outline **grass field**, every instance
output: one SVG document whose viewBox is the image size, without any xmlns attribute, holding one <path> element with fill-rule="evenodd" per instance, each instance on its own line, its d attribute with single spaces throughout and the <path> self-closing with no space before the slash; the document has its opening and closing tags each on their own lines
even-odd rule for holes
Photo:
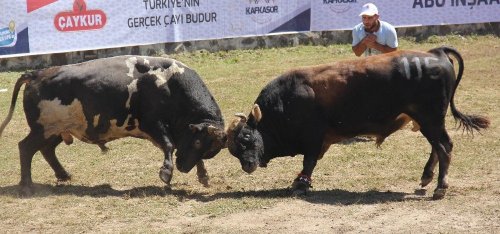
<svg viewBox="0 0 500 234">
<path fill-rule="evenodd" d="M 164 156 L 150 142 L 130 138 L 117 140 L 108 144 L 111 150 L 103 155 L 97 146 L 76 141 L 70 147 L 63 144 L 56 149 L 60 161 L 73 176 L 71 183 L 57 186 L 53 172 L 38 152 L 33 159 L 32 170 L 36 193 L 32 198 L 19 198 L 17 192 L 20 173 L 17 143 L 26 136 L 28 129 L 22 108 L 21 95 L 13 118 L 0 139 L 0 233 L 48 232 L 65 233 L 90 232 L 102 232 L 237 233 L 243 231 L 250 233 L 310 233 L 363 232 L 500 233 L 500 76 L 497 69 L 500 58 L 500 38 L 493 36 L 453 36 L 433 37 L 417 43 L 409 38 L 401 39 L 400 49 L 425 50 L 443 45 L 454 46 L 463 55 L 465 63 L 465 73 L 455 96 L 455 103 L 462 112 L 489 116 L 491 128 L 471 137 L 456 129 L 451 114 L 447 118 L 447 129 L 454 143 L 454 152 L 449 172 L 450 188 L 445 199 L 434 202 L 430 198 L 437 181 L 430 184 L 426 195 L 416 194 L 422 171 L 430 151 L 430 146 L 421 134 L 405 130 L 397 132 L 386 140 L 379 150 L 372 141 L 332 146 L 313 172 L 313 191 L 308 197 L 292 198 L 288 188 L 301 168 L 302 156 L 273 159 L 266 168 L 260 168 L 250 176 L 241 170 L 238 160 L 224 150 L 213 159 L 206 161 L 211 187 L 206 188 L 197 182 L 195 170 L 187 174 L 175 172 L 172 182 L 172 190 L 165 190 L 157 174 Z M 201 52 L 171 55 L 194 69 L 201 75 L 220 106 L 227 124 L 236 112 L 248 113 L 259 92 L 269 81 L 288 69 L 355 58 L 348 44 L 327 46 L 301 46 L 290 48 L 234 51 L 213 53 Z M 7 114 L 14 84 L 22 72 L 2 72 L 0 76 L 0 90 L 8 89 L 0 94 L 0 122 Z"/>
</svg>

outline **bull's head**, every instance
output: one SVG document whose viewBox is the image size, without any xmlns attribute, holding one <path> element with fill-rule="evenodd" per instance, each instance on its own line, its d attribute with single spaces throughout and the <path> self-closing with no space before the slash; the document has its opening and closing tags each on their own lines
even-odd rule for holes
<svg viewBox="0 0 500 234">
<path fill-rule="evenodd" d="M 239 159 L 243 170 L 248 173 L 251 173 L 256 170 L 259 165 L 263 165 L 263 160 L 264 146 L 262 136 L 257 130 L 257 126 L 262 117 L 262 113 L 258 105 L 256 103 L 248 119 L 244 114 L 236 114 L 237 118 L 232 121 L 227 130 L 227 145 L 230 153 Z"/>
<path fill-rule="evenodd" d="M 189 129 L 182 139 L 177 148 L 176 155 L 176 166 L 179 171 L 187 173 L 202 159 L 209 159 L 215 156 L 223 148 L 225 148 L 226 142 L 226 134 L 223 128 L 219 128 L 209 123 L 201 123 L 199 124 L 189 124 Z"/>
</svg>

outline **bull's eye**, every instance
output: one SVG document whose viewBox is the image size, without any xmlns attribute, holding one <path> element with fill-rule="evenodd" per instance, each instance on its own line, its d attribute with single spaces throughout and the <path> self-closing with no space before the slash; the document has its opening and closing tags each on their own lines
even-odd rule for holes
<svg viewBox="0 0 500 234">
<path fill-rule="evenodd" d="M 194 148 L 196 149 L 200 149 L 201 147 L 201 141 L 200 140 L 196 140 L 194 143 Z"/>
<path fill-rule="evenodd" d="M 250 140 L 250 134 L 245 134 L 243 137 L 243 141 L 245 142 L 249 142 Z"/>
</svg>

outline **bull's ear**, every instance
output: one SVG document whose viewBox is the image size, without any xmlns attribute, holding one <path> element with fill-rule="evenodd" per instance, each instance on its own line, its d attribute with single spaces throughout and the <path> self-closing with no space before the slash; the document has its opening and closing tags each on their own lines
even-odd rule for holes
<svg viewBox="0 0 500 234">
<path fill-rule="evenodd" d="M 201 124 L 189 124 L 189 127 L 193 133 L 198 132 L 196 131 L 201 131 L 203 127 Z"/>
<path fill-rule="evenodd" d="M 258 104 L 257 105 L 256 103 L 252 109 L 251 113 L 254 117 L 257 124 L 261 119 L 262 117 L 262 113 Z"/>
</svg>

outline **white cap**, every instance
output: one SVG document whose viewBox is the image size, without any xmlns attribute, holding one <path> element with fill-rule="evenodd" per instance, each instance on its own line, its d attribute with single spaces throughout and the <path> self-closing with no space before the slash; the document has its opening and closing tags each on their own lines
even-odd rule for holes
<svg viewBox="0 0 500 234">
<path fill-rule="evenodd" d="M 359 16 L 367 15 L 368 16 L 378 15 L 378 10 L 376 6 L 372 3 L 368 3 L 362 6 L 362 10 Z"/>
</svg>

